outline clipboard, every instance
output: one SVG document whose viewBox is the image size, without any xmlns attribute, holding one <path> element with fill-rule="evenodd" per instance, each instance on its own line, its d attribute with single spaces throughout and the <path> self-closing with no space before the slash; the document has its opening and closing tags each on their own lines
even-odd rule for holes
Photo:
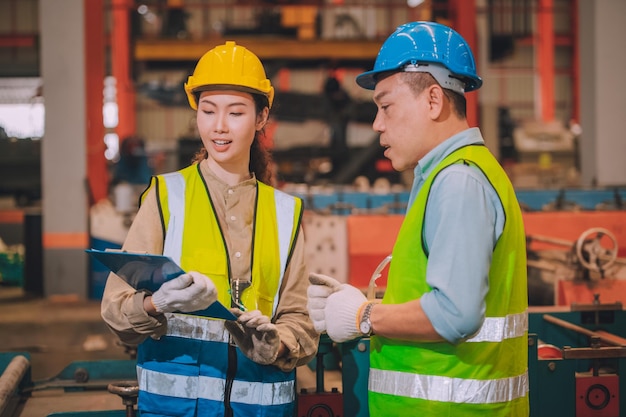
<svg viewBox="0 0 626 417">
<path fill-rule="evenodd" d="M 164 255 L 138 253 L 119 251 L 87 249 L 86 252 L 137 290 L 147 290 L 151 292 L 158 290 L 162 284 L 185 273 L 183 269 L 170 258 Z M 217 300 L 205 310 L 193 312 L 187 314 L 230 320 L 237 320 L 236 316 Z"/>
</svg>

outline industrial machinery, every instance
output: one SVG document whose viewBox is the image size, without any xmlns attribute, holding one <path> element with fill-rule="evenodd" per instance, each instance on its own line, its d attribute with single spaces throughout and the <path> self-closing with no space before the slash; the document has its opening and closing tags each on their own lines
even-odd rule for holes
<svg viewBox="0 0 626 417">
<path fill-rule="evenodd" d="M 0 354 L 0 417 L 35 416 L 46 416 L 63 417 L 67 416 L 132 417 L 136 414 L 135 406 L 138 392 L 136 380 L 136 363 L 134 359 L 122 360 L 76 361 L 68 365 L 57 375 L 51 378 L 34 381 L 31 377 L 31 366 L 30 354 L 26 352 L 8 352 Z"/>
<path fill-rule="evenodd" d="M 325 356 L 333 353 L 333 341 L 325 334 L 321 336 L 318 351 L 314 362 L 315 368 L 316 386 L 314 391 L 312 392 L 305 388 L 301 389 L 297 396 L 297 417 L 345 417 L 343 396 L 338 387 L 332 387 L 330 392 L 325 390 L 325 379 L 324 375 L 325 365 Z"/>
<path fill-rule="evenodd" d="M 527 235 L 527 258 L 530 305 L 568 305 L 573 301 L 581 301 L 592 302 L 595 294 L 603 294 L 603 298 L 621 302 L 621 297 L 626 296 L 626 259 L 618 257 L 619 247 L 615 235 L 605 228 L 595 227 L 584 231 L 575 241 L 538 235 Z"/>
<path fill-rule="evenodd" d="M 602 304 L 598 297 L 592 304 L 575 304 L 568 307 L 533 307 L 529 313 L 529 372 L 531 417 L 565 416 L 586 417 L 618 417 L 626 413 L 626 338 L 626 314 L 621 303 Z"/>
</svg>

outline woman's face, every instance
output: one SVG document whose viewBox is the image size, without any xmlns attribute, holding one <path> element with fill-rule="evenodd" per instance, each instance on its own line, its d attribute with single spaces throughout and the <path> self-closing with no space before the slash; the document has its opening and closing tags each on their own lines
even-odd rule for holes
<svg viewBox="0 0 626 417">
<path fill-rule="evenodd" d="M 233 90 L 202 91 L 198 102 L 197 119 L 198 130 L 204 146 L 208 152 L 209 159 L 216 163 L 223 169 L 230 172 L 248 173 L 250 157 L 250 148 L 255 136 L 256 131 L 261 130 L 267 121 L 268 109 L 266 108 L 259 114 L 257 114 L 255 103 L 251 94 Z"/>
</svg>

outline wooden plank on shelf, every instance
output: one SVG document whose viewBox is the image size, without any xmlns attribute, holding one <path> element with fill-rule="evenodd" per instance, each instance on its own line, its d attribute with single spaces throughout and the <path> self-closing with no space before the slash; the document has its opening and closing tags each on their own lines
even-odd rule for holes
<svg viewBox="0 0 626 417">
<path fill-rule="evenodd" d="M 349 60 L 370 60 L 374 61 L 382 44 L 382 41 L 366 40 L 308 40 L 264 38 L 231 38 L 233 40 L 254 52 L 261 60 L 274 59 L 290 59 L 305 60 L 326 59 Z M 206 52 L 217 45 L 224 43 L 226 39 L 216 38 L 201 40 L 176 40 L 172 39 L 150 40 L 136 40 L 134 48 L 134 56 L 136 61 L 196 61 Z"/>
</svg>

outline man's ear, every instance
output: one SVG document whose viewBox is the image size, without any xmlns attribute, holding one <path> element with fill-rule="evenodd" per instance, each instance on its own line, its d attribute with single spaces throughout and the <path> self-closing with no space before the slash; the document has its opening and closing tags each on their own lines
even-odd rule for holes
<svg viewBox="0 0 626 417">
<path fill-rule="evenodd" d="M 446 103 L 446 96 L 441 86 L 437 84 L 434 84 L 427 88 L 427 97 L 430 111 L 428 112 L 433 120 L 438 119 L 444 111 L 444 107 Z"/>
</svg>

